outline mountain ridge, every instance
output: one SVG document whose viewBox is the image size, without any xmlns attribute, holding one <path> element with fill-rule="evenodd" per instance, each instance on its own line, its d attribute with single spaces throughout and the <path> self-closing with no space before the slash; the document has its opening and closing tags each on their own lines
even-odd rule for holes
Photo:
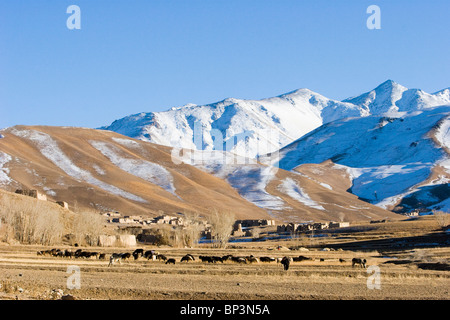
<svg viewBox="0 0 450 320">
<path fill-rule="evenodd" d="M 228 98 L 216 103 L 201 106 L 191 105 L 171 110 L 173 117 L 179 119 L 178 125 L 182 130 L 174 140 L 175 144 L 163 139 L 158 128 L 163 122 L 171 124 L 171 117 L 162 118 L 161 113 L 151 113 L 152 124 L 139 123 L 137 133 L 147 132 L 147 137 L 135 137 L 144 140 L 151 140 L 177 148 L 187 148 L 201 150 L 224 150 L 271 165 L 279 165 L 283 170 L 294 171 L 303 164 L 312 163 L 319 164 L 328 160 L 350 172 L 351 186 L 348 190 L 366 201 L 385 208 L 402 211 L 407 210 L 397 208 L 402 198 L 410 195 L 429 182 L 435 171 L 443 172 L 435 181 L 447 182 L 449 168 L 445 165 L 440 169 L 448 157 L 448 121 L 446 117 L 450 103 L 450 90 L 446 88 L 430 94 L 420 89 L 409 89 L 391 80 L 387 80 L 372 90 L 340 101 L 329 99 L 306 88 L 297 89 L 275 97 L 258 100 L 247 100 Z M 374 190 L 383 189 L 371 180 L 387 168 L 397 168 L 398 172 L 390 173 L 387 182 L 409 177 L 409 182 L 404 181 L 397 187 L 389 187 L 390 193 Z M 328 140 L 333 142 L 334 153 L 326 154 L 318 161 L 307 156 L 321 154 Z M 436 201 L 428 201 L 426 206 L 408 207 L 409 212 L 418 207 L 424 210 L 446 207 L 438 205 L 442 198 L 438 197 Z M 418 161 L 427 165 L 415 164 L 407 161 L 415 158 L 421 148 L 426 148 L 430 152 Z M 211 133 L 215 130 L 216 136 L 224 137 L 225 143 L 215 145 Z M 403 149 L 405 159 L 401 161 L 392 157 Z M 376 163 L 371 162 L 370 158 L 377 158 L 376 153 L 386 155 Z M 349 160 L 348 153 L 359 159 L 358 164 Z M 440 126 L 444 128 L 436 135 L 432 129 Z M 115 122 L 119 126 L 127 117 Z M 365 149 L 372 150 L 375 154 L 371 156 Z M 301 150 L 295 148 L 299 143 L 303 146 Z M 440 149 L 438 157 L 433 149 Z M 231 146 L 226 143 L 235 139 Z M 146 112 L 140 116 L 150 117 Z M 133 119 L 129 123 L 133 129 Z M 413 123 L 407 128 L 403 125 Z M 199 124 L 195 131 L 196 120 Z M 313 145 L 305 141 L 314 141 Z M 126 135 L 130 132 L 120 132 Z"/>
<path fill-rule="evenodd" d="M 295 170 L 303 165 L 314 163 L 319 164 L 325 161 L 330 160 L 343 169 L 347 170 L 352 180 L 352 186 L 348 190 L 366 201 L 384 208 L 392 209 L 403 212 L 418 209 L 428 211 L 433 208 L 449 210 L 448 205 L 439 203 L 445 201 L 450 193 L 450 158 L 448 149 L 450 120 L 450 105 L 427 110 L 399 118 L 374 116 L 370 116 L 362 118 L 342 119 L 322 126 L 283 148 L 279 152 L 276 165 L 283 169 L 290 171 Z M 448 190 L 447 196 L 441 193 L 433 199 L 422 199 L 424 204 L 407 208 L 397 208 L 402 198 L 412 194 L 425 185 L 431 186 L 435 189 Z M 267 155 L 266 163 L 270 163 L 271 159 Z"/>
<path fill-rule="evenodd" d="M 387 80 L 372 90 L 357 96 L 337 101 L 305 88 L 294 90 L 274 97 L 257 100 L 227 98 L 217 102 L 204 105 L 189 104 L 160 112 L 142 112 L 119 119 L 110 124 L 99 129 L 114 131 L 133 138 L 173 147 L 201 150 L 216 150 L 229 151 L 239 155 L 254 158 L 278 150 L 324 124 L 340 119 L 354 117 L 363 117 L 373 115 L 402 116 L 412 112 L 450 104 L 450 89 L 443 89 L 433 94 L 429 94 L 419 89 L 408 89 L 391 80 Z"/>
</svg>

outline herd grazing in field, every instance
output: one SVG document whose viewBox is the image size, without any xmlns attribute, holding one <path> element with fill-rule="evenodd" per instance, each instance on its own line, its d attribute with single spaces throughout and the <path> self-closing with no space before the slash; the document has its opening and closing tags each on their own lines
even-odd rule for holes
<svg viewBox="0 0 450 320">
<path fill-rule="evenodd" d="M 198 260 L 191 254 L 186 254 L 180 259 L 180 263 L 188 263 L 196 261 L 200 261 L 204 263 L 223 263 L 228 262 L 240 264 L 267 263 L 275 262 L 282 265 L 283 269 L 287 271 L 292 262 L 298 262 L 310 260 L 314 262 L 315 258 L 303 256 L 296 256 L 292 257 L 286 256 L 278 258 L 267 256 L 256 257 L 252 255 L 246 256 L 234 256 L 230 254 L 222 256 L 208 256 L 202 255 L 198 256 Z M 128 252 L 110 253 L 108 267 L 110 267 L 117 263 L 121 264 L 122 261 L 144 259 L 155 261 L 162 261 L 166 264 L 176 264 L 175 258 L 168 258 L 164 255 L 154 250 L 137 249 L 132 252 Z M 85 251 L 81 249 L 74 251 L 66 249 L 64 250 L 54 248 L 50 250 L 38 251 L 37 256 L 47 256 L 65 258 L 75 258 L 107 260 L 106 254 L 94 251 Z M 358 266 L 362 268 L 366 268 L 366 259 L 358 258 L 352 258 L 352 267 Z M 347 260 L 340 258 L 338 262 L 343 263 Z M 324 259 L 319 260 L 324 262 Z"/>
</svg>

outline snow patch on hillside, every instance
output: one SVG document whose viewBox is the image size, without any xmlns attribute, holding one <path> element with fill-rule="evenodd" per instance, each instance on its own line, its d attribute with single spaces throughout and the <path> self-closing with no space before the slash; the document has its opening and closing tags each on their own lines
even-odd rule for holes
<svg viewBox="0 0 450 320">
<path fill-rule="evenodd" d="M 201 150 L 179 149 L 175 151 L 177 161 L 192 165 L 219 178 L 226 180 L 242 197 L 259 207 L 269 210 L 281 210 L 286 208 L 285 203 L 280 197 L 272 195 L 266 191 L 267 184 L 273 179 L 278 169 L 274 167 L 261 165 L 255 160 L 237 155 L 233 153 L 215 150 Z"/>
<path fill-rule="evenodd" d="M 98 173 L 96 174 L 102 175 L 106 175 L 105 171 L 99 166 L 95 164 L 93 164 L 93 169 Z"/>
<path fill-rule="evenodd" d="M 112 140 L 126 147 L 133 148 L 137 148 L 139 147 L 139 143 L 136 141 L 128 139 L 113 137 L 112 136 Z"/>
<path fill-rule="evenodd" d="M 90 141 L 91 145 L 98 150 L 105 156 L 115 165 L 121 169 L 129 173 L 152 183 L 159 186 L 165 190 L 176 196 L 172 175 L 161 165 L 144 160 L 127 158 L 121 155 L 119 150 L 114 145 L 99 141 Z M 130 142 L 126 141 L 127 145 Z M 135 142 L 130 140 L 128 141 Z"/>
<path fill-rule="evenodd" d="M 8 175 L 9 173 L 9 169 L 3 166 L 7 163 L 12 160 L 12 157 L 6 153 L 0 152 L 0 184 L 8 184 L 13 181 L 12 180 Z"/>
<path fill-rule="evenodd" d="M 272 195 L 266 191 L 267 184 L 272 180 L 278 168 L 258 164 L 256 160 L 251 159 L 237 155 L 233 153 L 215 150 L 202 150 L 180 149 L 176 148 L 172 156 L 176 163 L 186 163 L 217 177 L 225 180 L 245 199 L 259 207 L 270 210 L 281 210 L 286 208 L 283 200 L 279 197 Z"/>
<path fill-rule="evenodd" d="M 315 201 L 311 199 L 307 193 L 291 178 L 285 178 L 282 182 L 278 187 L 278 189 L 289 196 L 293 199 L 307 206 L 312 208 L 321 210 L 325 210 L 325 208 Z"/>
<path fill-rule="evenodd" d="M 71 160 L 59 147 L 56 141 L 51 138 L 48 134 L 34 130 L 19 130 L 15 129 L 11 132 L 17 136 L 27 139 L 34 142 L 43 156 L 44 156 L 67 174 L 79 181 L 83 181 L 96 186 L 110 193 L 138 202 L 147 202 L 144 199 L 114 186 L 108 184 L 93 177 L 91 173 L 76 166 Z"/>
<path fill-rule="evenodd" d="M 57 195 L 55 191 L 49 188 L 44 186 L 43 189 L 46 193 L 48 195 L 53 196 L 51 197 L 56 197 L 56 195 Z"/>
<path fill-rule="evenodd" d="M 436 131 L 435 136 L 436 138 L 442 146 L 450 150 L 450 116 L 443 120 L 439 127 Z"/>
<path fill-rule="evenodd" d="M 220 178 L 224 179 L 235 171 L 237 166 L 257 165 L 257 161 L 252 159 L 243 157 L 233 153 L 214 150 L 211 151 L 207 150 L 198 150 L 173 148 L 172 152 L 172 160 L 176 163 L 183 163 L 191 165 Z"/>
<path fill-rule="evenodd" d="M 238 166 L 228 175 L 226 179 L 233 188 L 237 189 L 241 196 L 261 208 L 272 210 L 280 210 L 288 208 L 283 200 L 279 197 L 271 194 L 266 191 L 266 188 L 268 184 L 273 178 L 276 172 L 276 168 L 261 166 Z"/>
<path fill-rule="evenodd" d="M 430 208 L 433 210 L 443 211 L 447 213 L 448 214 L 450 214 L 450 198 L 449 198 L 445 200 Z"/>
</svg>

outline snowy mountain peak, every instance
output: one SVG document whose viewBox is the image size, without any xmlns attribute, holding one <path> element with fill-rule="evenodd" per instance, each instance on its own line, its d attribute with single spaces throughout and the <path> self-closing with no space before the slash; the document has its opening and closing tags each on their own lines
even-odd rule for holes
<svg viewBox="0 0 450 320">
<path fill-rule="evenodd" d="M 409 89 L 391 80 L 387 80 L 372 90 L 355 97 L 340 101 L 330 99 L 306 88 L 298 89 L 275 97 L 258 100 L 249 100 L 230 98 L 206 105 L 187 104 L 181 107 L 175 107 L 163 112 L 141 113 L 123 118 L 101 129 L 111 130 L 130 137 L 168 146 L 193 149 L 230 151 L 243 156 L 254 158 L 267 153 L 276 151 L 324 124 L 341 119 L 375 115 L 401 117 L 409 113 L 450 104 L 450 90 L 446 89 L 430 94 L 418 89 Z"/>
<path fill-rule="evenodd" d="M 378 86 L 375 90 L 377 90 L 386 89 L 386 88 L 391 90 L 402 89 L 406 90 L 407 88 L 390 79 L 387 80 Z"/>
<path fill-rule="evenodd" d="M 344 102 L 348 102 L 359 106 L 367 110 L 370 114 L 374 114 L 379 115 L 392 111 L 398 111 L 398 108 L 396 106 L 396 101 L 400 100 L 404 92 L 408 90 L 406 87 L 402 86 L 391 80 L 387 80 L 374 89 L 359 96 L 351 98 L 344 100 Z"/>
<path fill-rule="evenodd" d="M 321 96 L 321 95 L 307 88 L 300 88 L 284 94 L 277 96 L 281 98 L 296 96 L 300 96 L 315 95 Z"/>
<path fill-rule="evenodd" d="M 409 89 L 391 80 L 387 80 L 374 89 L 359 96 L 346 99 L 342 102 L 347 102 L 358 106 L 366 110 L 369 114 L 374 115 L 399 116 L 403 116 L 410 112 L 414 112 L 450 104 L 450 95 L 448 90 L 446 89 L 439 91 L 433 94 L 429 94 L 420 89 Z"/>
<path fill-rule="evenodd" d="M 450 87 L 448 88 L 446 88 L 442 90 L 435 92 L 433 95 L 441 98 L 450 101 Z"/>
</svg>

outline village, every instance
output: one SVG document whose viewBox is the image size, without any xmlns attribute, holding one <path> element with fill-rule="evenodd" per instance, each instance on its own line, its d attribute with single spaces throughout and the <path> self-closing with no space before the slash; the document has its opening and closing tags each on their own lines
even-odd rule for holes
<svg viewBox="0 0 450 320">
<path fill-rule="evenodd" d="M 160 210 L 160 215 L 153 217 L 145 217 L 141 215 L 124 215 L 116 210 L 102 213 L 106 223 L 120 231 L 121 235 L 115 236 L 100 236 L 101 246 L 111 246 L 117 243 L 117 240 L 130 246 L 135 246 L 137 242 L 146 243 L 155 243 L 157 240 L 153 231 L 162 226 L 167 228 L 178 229 L 186 228 L 194 222 L 181 213 L 167 214 Z M 300 234 L 317 230 L 321 230 L 350 227 L 350 223 L 342 221 L 338 222 L 334 221 L 326 222 L 306 222 L 302 223 L 286 222 L 277 223 L 277 221 L 272 219 L 248 219 L 244 220 L 237 220 L 234 222 L 230 236 L 230 241 L 260 241 L 266 239 L 268 234 L 273 238 L 292 237 Z M 211 225 L 205 218 L 195 220 L 199 230 L 202 241 L 209 241 L 213 240 Z M 44 193 L 37 190 L 17 189 L 15 193 L 27 196 L 44 201 L 49 201 Z M 65 209 L 69 210 L 69 204 L 65 201 L 56 201 L 54 202 Z"/>
<path fill-rule="evenodd" d="M 350 222 L 338 222 L 332 221 L 328 222 L 286 223 L 277 224 L 275 220 L 267 219 L 248 219 L 244 220 L 237 220 L 234 222 L 231 234 L 231 241 L 247 241 L 251 240 L 255 241 L 264 239 L 260 234 L 270 234 L 274 237 L 284 237 L 282 236 L 292 237 L 300 233 L 311 231 L 350 227 Z M 154 218 L 139 216 L 123 216 L 118 212 L 110 212 L 102 214 L 107 218 L 107 223 L 114 224 L 120 229 L 139 229 L 139 240 L 143 242 L 152 242 L 152 237 L 144 236 L 153 228 L 163 225 L 178 228 L 188 227 L 189 223 L 189 219 L 185 219 L 182 214 L 173 215 L 163 214 Z M 211 225 L 205 220 L 200 220 L 201 239 L 208 241 L 213 239 L 211 229 Z"/>
</svg>

